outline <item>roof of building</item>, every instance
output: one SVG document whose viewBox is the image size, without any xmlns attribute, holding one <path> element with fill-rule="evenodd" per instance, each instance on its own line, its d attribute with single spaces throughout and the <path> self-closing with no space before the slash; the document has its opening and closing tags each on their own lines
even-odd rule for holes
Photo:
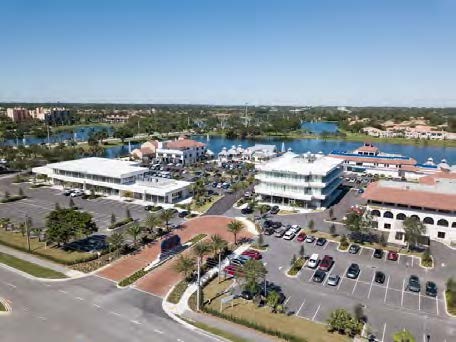
<svg viewBox="0 0 456 342">
<path fill-rule="evenodd" d="M 379 151 L 378 147 L 365 145 L 360 147 L 359 148 L 355 150 L 361 152 L 368 152 L 375 153 Z"/>
<path fill-rule="evenodd" d="M 387 164 L 394 165 L 416 165 L 416 160 L 412 158 L 405 159 L 405 158 L 382 157 L 378 155 L 377 156 L 373 156 L 346 154 L 337 154 L 333 152 L 329 155 L 332 157 L 349 161 L 353 161 L 357 162 L 368 163 Z"/>
<path fill-rule="evenodd" d="M 88 157 L 90 158 L 85 158 L 49 164 L 45 166 L 49 168 L 82 173 L 92 174 L 115 178 L 120 178 L 133 173 L 134 174 L 148 171 L 147 168 L 138 166 L 138 162 L 125 161 L 114 159 L 95 157 Z"/>
<path fill-rule="evenodd" d="M 259 152 L 270 153 L 272 154 L 276 152 L 277 150 L 276 145 L 262 144 L 256 144 L 253 146 L 251 146 L 245 149 L 245 151 L 247 154 L 251 154 L 255 152 Z"/>
<path fill-rule="evenodd" d="M 456 209 L 456 179 L 440 179 L 433 184 L 411 183 L 382 180 L 368 185 L 362 197 L 369 200 L 413 206 L 452 211 Z"/>
<path fill-rule="evenodd" d="M 205 144 L 194 140 L 188 139 L 178 139 L 180 140 L 168 141 L 167 142 L 163 144 L 166 145 L 162 148 L 167 149 L 182 149 L 198 147 L 204 147 L 207 145 Z"/>
<path fill-rule="evenodd" d="M 264 171 L 274 171 L 294 173 L 309 175 L 311 174 L 316 175 L 325 175 L 333 169 L 341 164 L 343 160 L 322 155 L 323 154 L 312 154 L 308 153 L 300 155 L 290 151 L 285 153 L 281 156 L 273 159 L 263 164 L 255 166 L 258 169 Z"/>
<path fill-rule="evenodd" d="M 420 183 L 425 184 L 431 185 L 436 184 L 439 180 L 444 179 L 455 180 L 456 182 L 456 172 L 451 172 L 439 171 L 434 174 L 420 178 Z M 455 192 L 456 194 L 456 190 L 455 188 Z"/>
</svg>

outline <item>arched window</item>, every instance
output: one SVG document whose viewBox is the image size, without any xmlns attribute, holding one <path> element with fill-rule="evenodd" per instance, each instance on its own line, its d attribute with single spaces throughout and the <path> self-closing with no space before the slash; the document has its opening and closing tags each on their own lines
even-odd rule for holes
<svg viewBox="0 0 456 342">
<path fill-rule="evenodd" d="M 419 222 L 420 220 L 419 216 L 415 215 L 411 215 L 411 218 L 414 218 L 418 220 Z"/>
<path fill-rule="evenodd" d="M 441 219 L 437 221 L 437 225 L 441 226 L 448 227 L 448 225 L 449 225 L 447 220 L 443 219 Z"/>
<path fill-rule="evenodd" d="M 401 221 L 405 220 L 406 216 L 404 213 L 398 213 L 396 217 L 397 220 L 403 220 Z"/>
<path fill-rule="evenodd" d="M 392 218 L 394 217 L 392 213 L 393 212 L 387 211 L 383 214 L 384 219 L 385 218 Z"/>
<path fill-rule="evenodd" d="M 372 210 L 371 213 L 372 216 L 375 216 L 380 217 L 381 215 L 380 216 L 380 211 L 378 210 Z"/>
<path fill-rule="evenodd" d="M 452 228 L 456 228 L 456 221 L 452 223 Z"/>
<path fill-rule="evenodd" d="M 434 222 L 433 218 L 429 217 L 425 217 L 423 221 L 423 223 L 433 225 L 434 223 Z"/>
</svg>

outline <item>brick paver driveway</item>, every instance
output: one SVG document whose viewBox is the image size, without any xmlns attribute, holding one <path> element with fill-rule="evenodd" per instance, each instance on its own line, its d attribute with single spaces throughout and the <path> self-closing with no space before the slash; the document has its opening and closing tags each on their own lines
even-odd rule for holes
<svg viewBox="0 0 456 342">
<path fill-rule="evenodd" d="M 160 252 L 160 241 L 157 242 L 145 248 L 135 255 L 129 255 L 98 272 L 99 276 L 118 282 L 140 269 L 144 267 L 157 258 Z M 204 233 L 209 236 L 213 234 L 219 234 L 224 239 L 230 242 L 234 242 L 233 235 L 227 231 L 226 225 L 233 219 L 223 216 L 203 216 L 186 221 L 182 224 L 182 228 L 173 232 L 180 236 L 183 243 L 189 240 L 197 234 Z M 162 296 L 182 277 L 173 270 L 173 264 L 175 260 L 166 263 L 143 278 L 136 284 L 139 289 Z M 249 238 L 253 236 L 246 230 L 238 235 L 238 240 L 244 238 Z"/>
</svg>

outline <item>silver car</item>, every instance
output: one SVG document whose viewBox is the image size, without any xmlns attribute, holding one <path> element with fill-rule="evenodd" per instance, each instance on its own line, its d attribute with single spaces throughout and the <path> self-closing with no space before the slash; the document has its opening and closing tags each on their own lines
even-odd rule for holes
<svg viewBox="0 0 456 342">
<path fill-rule="evenodd" d="M 330 286 L 337 286 L 340 280 L 340 276 L 339 275 L 331 274 L 328 278 L 327 284 Z"/>
</svg>

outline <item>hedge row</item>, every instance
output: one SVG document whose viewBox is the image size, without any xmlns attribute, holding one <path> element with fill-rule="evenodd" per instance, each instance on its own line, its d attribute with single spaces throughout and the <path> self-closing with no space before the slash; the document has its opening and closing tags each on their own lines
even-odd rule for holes
<svg viewBox="0 0 456 342">
<path fill-rule="evenodd" d="M 3 240 L 0 240 L 0 244 L 4 245 L 8 247 L 28 253 L 33 254 L 57 263 L 69 266 L 84 262 L 91 261 L 99 257 L 95 254 L 88 255 L 87 257 L 80 258 L 72 260 L 64 260 L 50 255 L 44 254 L 34 250 L 29 251 L 27 248 L 15 245 L 10 243 Z"/>
<path fill-rule="evenodd" d="M 250 321 L 246 319 L 237 317 L 232 315 L 228 315 L 220 312 L 211 308 L 203 307 L 202 310 L 207 313 L 217 317 L 231 321 L 237 324 L 243 325 L 249 328 L 251 328 L 272 336 L 274 336 L 287 341 L 292 342 L 307 342 L 307 340 L 303 338 L 299 337 L 266 327 L 255 322 Z"/>
<path fill-rule="evenodd" d="M 21 200 L 27 198 L 27 196 L 9 196 L 11 197 L 3 198 L 0 202 L 3 203 L 7 203 Z"/>
<path fill-rule="evenodd" d="M 133 219 L 131 218 L 127 218 L 120 221 L 116 222 L 115 223 L 110 225 L 108 229 L 114 229 L 120 227 L 133 221 Z"/>
</svg>

